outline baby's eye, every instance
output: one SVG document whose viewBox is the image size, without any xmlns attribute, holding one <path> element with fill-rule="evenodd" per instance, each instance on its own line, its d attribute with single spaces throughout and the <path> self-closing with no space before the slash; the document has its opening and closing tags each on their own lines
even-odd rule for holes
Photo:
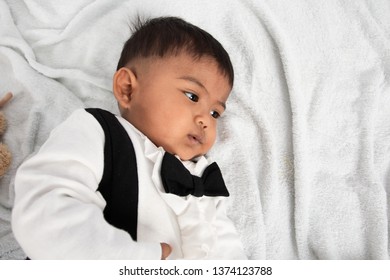
<svg viewBox="0 0 390 280">
<path fill-rule="evenodd" d="M 218 119 L 220 116 L 220 114 L 216 111 L 211 111 L 210 113 L 213 118 Z"/>
<path fill-rule="evenodd" d="M 189 92 L 184 92 L 184 93 L 190 100 L 194 102 L 198 102 L 199 98 L 196 94 Z"/>
</svg>

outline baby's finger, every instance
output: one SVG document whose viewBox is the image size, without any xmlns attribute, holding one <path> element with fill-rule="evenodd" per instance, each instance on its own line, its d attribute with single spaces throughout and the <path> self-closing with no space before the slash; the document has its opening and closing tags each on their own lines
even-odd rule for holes
<svg viewBox="0 0 390 280">
<path fill-rule="evenodd" d="M 170 255 L 172 251 L 171 246 L 165 243 L 161 243 L 162 253 L 161 259 L 164 260 Z"/>
</svg>

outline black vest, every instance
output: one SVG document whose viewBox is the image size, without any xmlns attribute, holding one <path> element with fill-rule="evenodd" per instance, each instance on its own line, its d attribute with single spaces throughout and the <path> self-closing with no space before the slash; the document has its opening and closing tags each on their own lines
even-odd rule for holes
<svg viewBox="0 0 390 280">
<path fill-rule="evenodd" d="M 133 240 L 137 240 L 138 197 L 138 175 L 135 151 L 131 140 L 126 131 L 113 113 L 100 109 L 90 108 L 85 110 L 93 115 L 101 125 L 105 134 L 104 155 L 104 169 L 102 179 L 97 189 L 103 196 L 106 201 L 106 206 L 103 211 L 106 221 L 115 227 L 127 231 L 131 236 Z"/>
</svg>

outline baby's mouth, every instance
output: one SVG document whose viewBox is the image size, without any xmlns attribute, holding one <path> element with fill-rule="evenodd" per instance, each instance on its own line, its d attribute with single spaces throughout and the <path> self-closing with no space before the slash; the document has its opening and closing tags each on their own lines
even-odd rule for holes
<svg viewBox="0 0 390 280">
<path fill-rule="evenodd" d="M 188 137 L 191 142 L 195 144 L 203 144 L 204 140 L 204 137 L 194 134 L 189 134 Z"/>
</svg>

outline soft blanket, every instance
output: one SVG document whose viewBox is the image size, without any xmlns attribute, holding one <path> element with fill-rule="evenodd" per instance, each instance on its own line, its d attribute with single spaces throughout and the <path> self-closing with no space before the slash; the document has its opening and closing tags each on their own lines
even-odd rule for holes
<svg viewBox="0 0 390 280">
<path fill-rule="evenodd" d="M 214 1 L 124 0 L 91 0 L 69 1 L 34 0 L 0 0 L 0 96 L 11 90 L 15 98 L 3 109 L 10 123 L 4 139 L 14 154 L 11 170 L 0 180 L 0 259 L 17 259 L 26 257 L 11 234 L 10 219 L 14 196 L 13 181 L 17 167 L 44 142 L 51 130 L 78 107 L 99 107 L 117 112 L 116 103 L 111 91 L 111 80 L 123 44 L 130 34 L 130 26 L 137 16 L 150 17 L 168 15 L 181 17 L 207 30 L 222 43 L 230 54 L 235 70 L 235 83 L 226 113 L 219 124 L 219 138 L 211 154 L 220 165 L 231 194 L 229 213 L 237 227 L 249 259 L 389 259 L 390 170 L 390 2 L 386 0 L 293 0 L 218 0 Z"/>
</svg>

